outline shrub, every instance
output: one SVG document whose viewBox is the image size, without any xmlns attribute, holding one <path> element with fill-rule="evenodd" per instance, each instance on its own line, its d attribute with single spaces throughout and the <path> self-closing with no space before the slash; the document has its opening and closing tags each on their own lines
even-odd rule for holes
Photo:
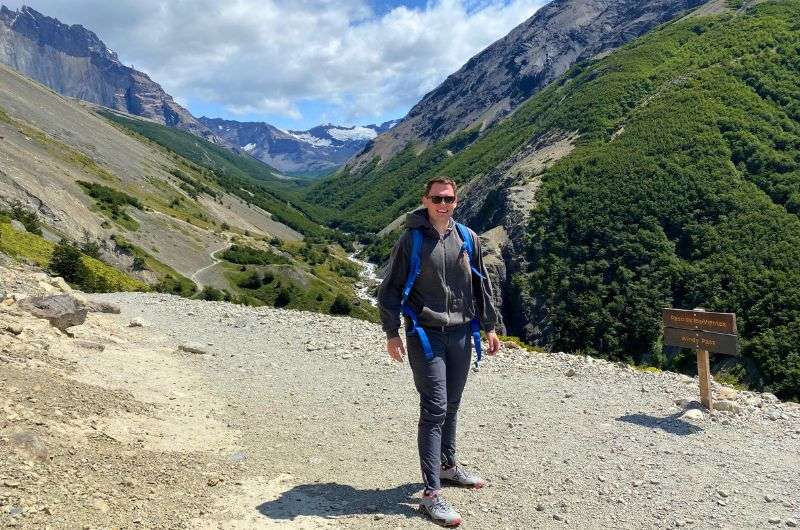
<svg viewBox="0 0 800 530">
<path fill-rule="evenodd" d="M 62 239 L 54 249 L 49 265 L 49 269 L 54 273 L 64 278 L 67 282 L 80 285 L 84 283 L 88 276 L 88 272 L 81 259 L 82 254 L 78 247 L 65 239 Z"/>
<path fill-rule="evenodd" d="M 205 286 L 203 290 L 200 295 L 200 299 L 208 301 L 221 301 L 225 299 L 225 293 L 218 289 L 211 286 Z"/>
<path fill-rule="evenodd" d="M 286 288 L 282 288 L 278 294 L 275 301 L 275 306 L 281 308 L 279 307 L 284 307 L 291 303 L 293 299 L 293 294 L 290 289 Z"/>
<path fill-rule="evenodd" d="M 334 315 L 349 315 L 352 310 L 352 306 L 349 300 L 342 295 L 343 294 L 338 294 L 335 298 L 330 307 L 330 313 Z"/>
<path fill-rule="evenodd" d="M 263 286 L 263 281 L 258 272 L 255 272 L 250 275 L 246 277 L 238 283 L 239 287 L 250 289 L 258 289 Z"/>
</svg>

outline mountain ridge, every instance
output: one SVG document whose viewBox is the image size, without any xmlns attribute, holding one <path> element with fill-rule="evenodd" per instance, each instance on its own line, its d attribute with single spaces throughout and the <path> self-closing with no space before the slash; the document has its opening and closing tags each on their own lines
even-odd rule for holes
<svg viewBox="0 0 800 530">
<path fill-rule="evenodd" d="M 355 172 L 361 171 L 376 157 L 385 162 L 397 155 L 410 143 L 421 148 L 465 130 L 473 128 L 482 131 L 511 113 L 523 102 L 566 71 L 573 64 L 607 52 L 663 23 L 682 15 L 709 0 L 592 0 L 588 1 L 556 0 L 539 9 L 534 15 L 472 58 L 438 87 L 425 95 L 393 129 L 377 138 L 370 147 L 347 164 Z"/>
<path fill-rule="evenodd" d="M 3 4 L 0 8 L 0 62 L 47 86 L 61 94 L 154 120 L 159 123 L 186 130 L 215 143 L 222 143 L 211 131 L 197 120 L 157 83 L 144 73 L 121 63 L 116 53 L 108 48 L 94 32 L 80 25 L 66 25 L 27 6 L 13 12 Z"/>
<path fill-rule="evenodd" d="M 236 149 L 246 152 L 255 158 L 290 175 L 329 172 L 341 166 L 362 149 L 379 134 L 391 128 L 398 120 L 393 120 L 378 124 L 346 127 L 330 124 L 319 125 L 307 130 L 285 130 L 265 122 L 247 122 L 202 116 L 197 120 Z"/>
</svg>

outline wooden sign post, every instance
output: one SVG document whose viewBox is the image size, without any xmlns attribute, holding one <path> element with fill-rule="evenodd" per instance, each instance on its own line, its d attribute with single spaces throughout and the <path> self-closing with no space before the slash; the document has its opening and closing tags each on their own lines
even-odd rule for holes
<svg viewBox="0 0 800 530">
<path fill-rule="evenodd" d="M 688 310 L 665 308 L 663 312 L 664 332 L 664 345 L 695 349 L 697 353 L 697 363 L 701 403 L 711 411 L 713 407 L 711 388 L 710 359 L 710 352 L 732 355 L 737 355 L 737 334 L 735 313 L 716 313 L 706 312 L 702 309 Z"/>
</svg>

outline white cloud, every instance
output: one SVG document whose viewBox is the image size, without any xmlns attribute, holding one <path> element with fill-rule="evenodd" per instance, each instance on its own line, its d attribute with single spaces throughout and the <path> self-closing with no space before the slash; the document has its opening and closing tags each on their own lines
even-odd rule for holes
<svg viewBox="0 0 800 530">
<path fill-rule="evenodd" d="M 299 118 L 302 102 L 312 101 L 331 112 L 362 122 L 393 109 L 408 108 L 466 62 L 471 57 L 533 14 L 546 0 L 432 0 L 423 8 L 398 7 L 378 17 L 364 0 L 129 0 L 110 2 L 103 0 L 26 0 L 34 8 L 68 23 L 80 23 L 96 32 L 126 62 L 146 72 L 180 100 L 203 101 L 224 106 L 232 113 L 260 113 Z"/>
</svg>

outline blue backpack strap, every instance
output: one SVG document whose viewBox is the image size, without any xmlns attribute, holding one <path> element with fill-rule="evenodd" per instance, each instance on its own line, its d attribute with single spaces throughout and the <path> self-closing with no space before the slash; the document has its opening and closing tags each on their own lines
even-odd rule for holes
<svg viewBox="0 0 800 530">
<path fill-rule="evenodd" d="M 469 259 L 469 263 L 473 274 L 483 281 L 484 277 L 475 265 L 475 251 L 471 234 L 468 228 L 464 225 L 460 223 L 456 223 L 456 227 L 462 241 L 462 249 L 466 252 Z M 475 367 L 478 368 L 482 357 L 482 346 L 480 336 L 480 323 L 477 317 L 471 320 L 471 332 L 476 355 Z"/>
<path fill-rule="evenodd" d="M 474 254 L 475 252 L 472 238 L 468 228 L 464 225 L 460 223 L 455 223 L 460 237 L 462 241 L 462 249 L 467 253 L 471 269 L 474 275 L 478 276 L 482 280 L 484 277 L 475 265 L 475 258 Z"/>
<path fill-rule="evenodd" d="M 426 359 L 431 360 L 434 356 L 430 342 L 424 329 L 419 325 L 416 313 L 410 307 L 407 303 L 409 296 L 417 277 L 421 270 L 421 251 L 423 236 L 421 229 L 412 229 L 410 232 L 412 244 L 411 249 L 410 262 L 408 274 L 402 293 L 401 309 L 402 313 L 410 319 L 412 326 L 411 333 L 416 333 L 419 338 Z"/>
</svg>

